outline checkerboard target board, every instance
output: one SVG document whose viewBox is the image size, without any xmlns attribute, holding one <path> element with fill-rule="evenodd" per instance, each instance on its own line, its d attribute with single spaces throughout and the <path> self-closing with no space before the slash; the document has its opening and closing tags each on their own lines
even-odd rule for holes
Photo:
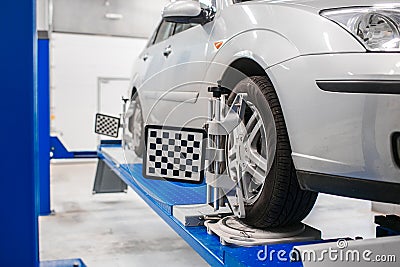
<svg viewBox="0 0 400 267">
<path fill-rule="evenodd" d="M 120 125 L 120 120 L 119 118 L 106 115 L 97 113 L 99 114 L 96 114 L 95 127 L 95 133 L 99 134 L 113 137 L 117 138 L 118 136 Z"/>
<path fill-rule="evenodd" d="M 206 132 L 202 129 L 180 128 L 175 127 L 146 125 L 145 129 L 146 143 L 146 156 L 144 157 L 143 172 L 143 176 L 149 178 L 158 179 L 175 180 L 184 182 L 201 183 L 204 177 L 204 166 L 205 144 Z"/>
</svg>

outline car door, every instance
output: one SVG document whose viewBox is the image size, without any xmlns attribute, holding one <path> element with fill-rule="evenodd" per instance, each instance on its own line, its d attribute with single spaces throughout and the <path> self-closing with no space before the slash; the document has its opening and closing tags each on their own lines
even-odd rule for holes
<svg viewBox="0 0 400 267">
<path fill-rule="evenodd" d="M 167 22 L 163 20 L 160 23 L 145 49 L 139 57 L 139 61 L 136 65 L 136 73 L 140 73 L 136 83 L 134 81 L 134 86 L 136 84 L 140 100 L 145 122 L 147 124 L 155 123 L 150 115 L 152 107 L 157 98 L 154 94 L 154 90 L 161 90 L 165 78 L 162 71 L 164 67 L 165 59 L 163 55 L 163 49 L 164 49 L 166 40 L 172 35 L 175 27 L 175 23 Z"/>
<path fill-rule="evenodd" d="M 158 124 L 171 125 L 171 126 L 202 127 L 207 115 L 207 88 L 210 84 L 203 81 L 205 73 L 209 64 L 206 60 L 210 49 L 209 38 L 213 28 L 213 21 L 203 25 L 197 24 L 186 24 L 176 23 L 174 30 L 173 35 L 162 43 L 162 56 L 164 60 L 162 71 L 163 73 L 158 76 L 162 79 L 162 83 L 158 88 L 154 87 L 152 92 L 153 96 L 158 98 L 152 109 L 153 117 Z M 207 2 L 208 5 L 215 5 L 215 1 Z"/>
</svg>

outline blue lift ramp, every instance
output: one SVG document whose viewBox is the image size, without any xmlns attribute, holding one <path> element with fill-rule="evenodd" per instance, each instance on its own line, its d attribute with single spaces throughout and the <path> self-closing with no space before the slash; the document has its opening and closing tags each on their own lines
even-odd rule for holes
<svg viewBox="0 0 400 267">
<path fill-rule="evenodd" d="M 360 240 L 343 239 L 325 240 L 315 238 L 310 241 L 297 242 L 292 240 L 284 243 L 248 247 L 222 244 L 218 235 L 209 234 L 205 226 L 185 226 L 177 219 L 179 211 L 174 218 L 174 211 L 181 210 L 182 205 L 206 204 L 206 184 L 193 184 L 174 181 L 147 179 L 142 176 L 142 160 L 137 158 L 132 151 L 123 151 L 121 145 L 103 144 L 98 151 L 99 160 L 104 164 L 128 185 L 177 233 L 205 260 L 212 266 L 268 266 L 313 267 L 356 266 L 362 266 L 368 262 L 342 259 L 333 260 L 326 256 L 326 251 L 335 250 L 344 258 L 353 255 L 354 251 L 362 252 L 370 251 L 375 255 L 392 255 L 395 260 L 384 262 L 372 262 L 374 266 L 397 267 L 400 254 L 398 248 L 400 244 L 400 236 L 396 230 L 400 221 L 398 217 L 390 216 L 379 218 L 380 226 L 391 230 L 389 236 L 381 231 L 376 234 L 382 233 L 379 238 Z M 315 258 L 308 258 L 313 256 L 315 252 Z"/>
<path fill-rule="evenodd" d="M 125 155 L 120 145 L 102 145 L 99 149 L 98 154 L 99 160 L 103 161 L 113 171 L 128 185 L 178 234 L 202 257 L 212 266 L 304 266 L 300 261 L 295 262 L 291 262 L 289 256 L 295 246 L 325 242 L 321 240 L 317 241 L 301 242 L 286 244 L 278 244 L 265 246 L 243 247 L 228 245 L 222 245 L 218 236 L 207 233 L 206 227 L 202 226 L 186 227 L 173 216 L 173 206 L 178 205 L 203 204 L 206 203 L 206 188 L 205 184 L 191 184 L 161 180 L 157 180 L 147 179 L 142 176 L 142 165 L 139 161 L 135 162 L 133 161 L 129 162 L 129 156 Z M 278 258 L 277 251 L 285 251 L 286 262 L 281 254 Z"/>
</svg>

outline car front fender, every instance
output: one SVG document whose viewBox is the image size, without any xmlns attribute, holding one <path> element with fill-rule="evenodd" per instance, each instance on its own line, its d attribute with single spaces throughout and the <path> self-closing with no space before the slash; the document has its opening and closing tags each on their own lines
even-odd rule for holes
<svg viewBox="0 0 400 267">
<path fill-rule="evenodd" d="M 210 77 L 210 81 L 212 81 L 211 77 L 218 73 L 221 77 L 227 67 L 233 62 L 242 58 L 247 58 L 257 62 L 264 70 L 268 67 L 282 62 L 289 59 L 294 58 L 301 55 L 295 45 L 282 35 L 273 31 L 262 29 L 255 29 L 240 33 L 228 40 L 224 41 L 222 46 L 217 50 L 210 61 L 212 62 L 208 71 L 206 77 Z"/>
</svg>

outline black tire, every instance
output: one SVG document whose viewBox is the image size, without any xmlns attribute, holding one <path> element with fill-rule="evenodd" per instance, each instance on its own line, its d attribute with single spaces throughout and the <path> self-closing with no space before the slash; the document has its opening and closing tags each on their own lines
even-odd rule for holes
<svg viewBox="0 0 400 267">
<path fill-rule="evenodd" d="M 143 114 L 141 109 L 141 105 L 138 97 L 136 92 L 132 98 L 132 101 L 136 100 L 136 107 L 134 112 L 130 118 L 129 119 L 128 128 L 129 130 L 132 134 L 132 138 L 134 138 L 133 133 L 133 132 L 135 125 L 135 117 L 137 112 L 140 111 L 141 119 L 141 126 L 140 124 L 141 130 L 141 137 L 138 143 L 138 144 L 133 146 L 133 149 L 137 156 L 141 157 L 143 154 L 145 146 L 144 137 L 144 127 Z"/>
<path fill-rule="evenodd" d="M 299 185 L 291 155 L 291 148 L 287 131 L 281 107 L 276 93 L 270 80 L 264 76 L 253 76 L 243 80 L 236 85 L 228 100 L 228 104 L 232 102 L 237 93 L 246 93 L 249 100 L 255 105 L 264 121 L 263 113 L 272 111 L 273 117 L 275 123 L 276 139 L 276 146 L 275 155 L 271 167 L 256 201 L 250 205 L 245 206 L 246 217 L 242 220 L 247 224 L 259 228 L 266 228 L 279 227 L 291 225 L 301 222 L 310 212 L 316 200 L 318 193 L 309 191 L 302 190 Z M 257 86 L 247 86 L 250 82 L 254 83 Z"/>
</svg>

